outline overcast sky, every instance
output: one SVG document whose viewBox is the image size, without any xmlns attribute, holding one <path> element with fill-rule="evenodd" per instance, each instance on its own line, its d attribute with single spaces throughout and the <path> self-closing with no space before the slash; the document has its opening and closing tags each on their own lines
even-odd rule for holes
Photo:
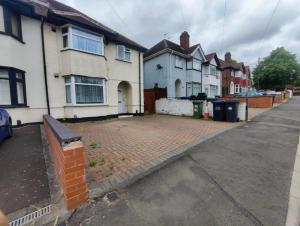
<svg viewBox="0 0 300 226">
<path fill-rule="evenodd" d="M 223 59 L 225 51 L 231 51 L 233 59 L 244 62 L 252 67 L 256 65 L 259 57 L 262 58 L 269 54 L 269 52 L 277 47 L 282 46 L 296 54 L 300 61 L 300 7 L 299 0 L 277 0 L 122 0 L 58 0 L 79 10 L 93 18 L 139 43 L 148 48 L 165 38 L 178 43 L 180 33 L 185 30 L 189 32 L 191 45 L 200 43 L 205 53 L 216 52 Z"/>
</svg>

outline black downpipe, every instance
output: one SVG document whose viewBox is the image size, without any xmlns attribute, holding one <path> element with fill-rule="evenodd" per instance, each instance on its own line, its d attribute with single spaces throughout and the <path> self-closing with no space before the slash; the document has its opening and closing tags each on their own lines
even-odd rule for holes
<svg viewBox="0 0 300 226">
<path fill-rule="evenodd" d="M 51 115 L 50 109 L 49 98 L 48 86 L 47 75 L 47 71 L 46 60 L 45 51 L 44 34 L 44 19 L 42 16 L 41 21 L 42 21 L 41 25 L 41 29 L 42 45 L 43 61 L 44 77 L 45 81 L 45 85 L 46 99 L 47 105 L 48 115 Z"/>
<path fill-rule="evenodd" d="M 139 54 L 139 110 L 140 116 L 142 114 L 141 110 L 142 112 L 142 107 L 141 104 L 142 106 L 141 99 L 141 71 L 140 56 L 140 51 Z"/>
</svg>

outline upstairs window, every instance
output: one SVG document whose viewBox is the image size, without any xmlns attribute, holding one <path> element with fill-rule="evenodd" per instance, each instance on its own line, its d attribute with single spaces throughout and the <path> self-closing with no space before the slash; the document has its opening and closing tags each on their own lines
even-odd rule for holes
<svg viewBox="0 0 300 226">
<path fill-rule="evenodd" d="M 201 71 L 201 60 L 194 58 L 193 59 L 193 69 L 196 70 Z"/>
<path fill-rule="evenodd" d="M 105 80 L 101 78 L 90 77 L 82 76 L 67 76 L 66 78 L 65 76 L 66 98 L 66 103 L 75 105 L 78 104 L 104 104 L 105 102 Z"/>
<path fill-rule="evenodd" d="M 130 49 L 126 47 L 123 45 L 117 45 L 117 59 L 126 61 L 130 62 L 131 60 L 131 53 Z"/>
<path fill-rule="evenodd" d="M 3 28 L 3 21 L 1 25 L 1 21 L 2 17 L 0 20 L 0 29 L 2 26 L 2 30 L 6 33 L 16 38 L 17 39 L 22 41 L 22 36 L 21 21 L 21 17 L 19 14 L 8 8 L 3 6 L 2 7 L 0 6 L 0 15 L 3 15 L 4 26 Z M 2 12 L 4 13 L 1 14 L 1 11 Z M 4 31 L 3 29 L 4 28 Z"/>
<path fill-rule="evenodd" d="M 103 37 L 99 36 L 71 27 L 65 27 L 63 28 L 62 29 L 62 34 L 63 48 L 69 48 L 95 54 L 102 55 L 103 55 Z"/>
<path fill-rule="evenodd" d="M 25 77 L 24 72 L 14 69 L 0 68 L 0 106 L 14 106 L 12 107 L 24 106 L 26 105 L 26 101 L 25 82 Z"/>
<path fill-rule="evenodd" d="M 183 59 L 181 57 L 177 56 L 175 56 L 175 67 L 182 68 L 183 68 Z"/>
<path fill-rule="evenodd" d="M 215 66 L 211 65 L 210 66 L 210 74 L 216 76 L 217 76 L 217 71 Z"/>
</svg>

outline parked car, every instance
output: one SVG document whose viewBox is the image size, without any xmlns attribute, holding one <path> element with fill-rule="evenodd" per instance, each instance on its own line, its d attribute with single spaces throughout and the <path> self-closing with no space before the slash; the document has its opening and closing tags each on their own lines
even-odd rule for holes
<svg viewBox="0 0 300 226">
<path fill-rule="evenodd" d="M 254 91 L 249 91 L 247 92 L 243 92 L 235 94 L 234 93 L 234 97 L 251 97 L 258 96 L 262 96 L 262 94 L 258 92 Z"/>
<path fill-rule="evenodd" d="M 13 133 L 12 126 L 12 121 L 10 116 L 6 110 L 1 108 L 0 109 L 0 142 L 2 142 L 5 138 L 12 137 Z"/>
</svg>

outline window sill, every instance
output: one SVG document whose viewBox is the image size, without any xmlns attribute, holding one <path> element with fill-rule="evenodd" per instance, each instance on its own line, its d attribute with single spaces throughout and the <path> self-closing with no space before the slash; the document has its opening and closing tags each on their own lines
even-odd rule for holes
<svg viewBox="0 0 300 226">
<path fill-rule="evenodd" d="M 83 53 L 97 56 L 102 57 L 106 58 L 105 57 L 103 54 L 98 54 L 94 53 L 81 50 L 70 48 L 65 48 L 61 50 L 61 52 L 70 51 L 74 51 Z"/>
<path fill-rule="evenodd" d="M 174 68 L 183 69 L 183 67 L 174 66 L 176 67 Z"/>
<path fill-rule="evenodd" d="M 23 40 L 16 36 L 6 32 L 0 31 L 0 35 L 4 35 L 9 36 L 21 43 L 24 44 L 26 44 Z"/>
<path fill-rule="evenodd" d="M 116 60 L 128 63 L 132 63 L 132 61 L 128 61 L 123 59 L 116 58 Z"/>
<path fill-rule="evenodd" d="M 192 70 L 196 71 L 201 72 L 201 70 L 193 69 L 186 69 L 188 70 Z"/>
<path fill-rule="evenodd" d="M 108 106 L 108 104 L 104 103 L 106 104 L 74 104 L 74 105 L 72 104 L 68 104 L 63 107 L 95 107 L 104 106 Z"/>
<path fill-rule="evenodd" d="M 8 109 L 19 108 L 29 108 L 29 106 L 25 105 L 0 105 L 0 108 Z"/>
</svg>

